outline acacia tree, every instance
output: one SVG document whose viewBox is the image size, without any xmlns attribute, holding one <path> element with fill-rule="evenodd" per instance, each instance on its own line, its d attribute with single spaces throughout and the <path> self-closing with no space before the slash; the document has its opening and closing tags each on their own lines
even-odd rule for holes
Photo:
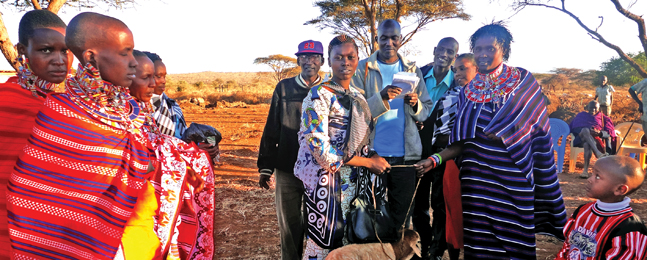
<svg viewBox="0 0 647 260">
<path fill-rule="evenodd" d="M 609 82 L 613 85 L 621 86 L 622 85 L 632 85 L 638 82 L 644 78 L 636 72 L 636 70 L 623 60 L 618 57 L 613 57 L 607 61 L 602 63 L 600 67 L 600 74 L 607 76 Z M 640 52 L 639 54 L 634 54 L 630 53 L 627 55 L 637 63 L 647 69 L 647 58 L 644 52 Z"/>
<path fill-rule="evenodd" d="M 470 16 L 463 11 L 462 0 L 321 0 L 314 3 L 322 11 L 320 16 L 305 23 L 305 25 L 316 25 L 320 30 L 331 29 L 336 34 L 347 34 L 351 36 L 359 43 L 363 53 L 368 56 L 379 48 L 376 40 L 378 26 L 381 21 L 392 18 L 402 24 L 403 20 L 411 23 L 402 26 L 409 31 L 403 35 L 402 42 L 403 46 L 409 42 L 415 34 L 424 28 L 427 24 L 438 20 L 458 18 L 464 20 L 469 20 Z"/>
<path fill-rule="evenodd" d="M 536 6 L 543 7 L 559 11 L 569 16 L 577 22 L 592 38 L 617 52 L 621 59 L 628 63 L 631 67 L 635 69 L 642 78 L 647 78 L 647 72 L 646 67 L 642 66 L 626 53 L 618 46 L 610 42 L 601 35 L 598 30 L 603 24 L 604 18 L 603 16 L 599 16 L 601 20 L 599 25 L 595 29 L 583 23 L 579 17 L 566 8 L 566 0 L 560 0 L 561 5 L 557 6 L 548 4 L 549 0 L 514 0 L 512 6 L 517 12 L 528 6 Z M 608 0 L 613 3 L 617 11 L 624 16 L 637 24 L 638 30 L 638 38 L 645 52 L 647 52 L 647 38 L 645 22 L 641 15 L 635 14 L 629 11 L 635 2 L 634 0 L 626 9 L 621 4 L 619 0 Z"/>
<path fill-rule="evenodd" d="M 254 60 L 254 64 L 259 64 L 268 65 L 273 71 L 273 78 L 278 82 L 286 78 L 295 76 L 300 73 L 300 67 L 298 67 L 297 59 L 291 57 L 278 54 L 273 55 L 269 55 L 268 57 L 259 57 Z"/>
<path fill-rule="evenodd" d="M 88 9 L 100 5 L 106 5 L 109 7 L 121 8 L 134 3 L 134 0 L 0 0 L 0 6 L 7 8 L 13 8 L 19 11 L 26 11 L 36 9 L 46 9 L 57 14 L 62 7 L 67 7 L 79 9 Z M 0 49 L 6 59 L 15 70 L 17 71 L 20 65 L 17 60 L 18 53 L 10 39 L 3 20 L 1 11 L 0 14 Z"/>
</svg>

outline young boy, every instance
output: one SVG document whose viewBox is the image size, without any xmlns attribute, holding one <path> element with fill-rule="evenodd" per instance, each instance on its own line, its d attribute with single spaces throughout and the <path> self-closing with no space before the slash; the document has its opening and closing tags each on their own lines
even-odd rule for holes
<svg viewBox="0 0 647 260">
<path fill-rule="evenodd" d="M 629 204 L 630 200 L 627 196 L 636 191 L 642 184 L 644 180 L 644 172 L 637 160 L 624 156 L 610 156 L 599 159 L 594 165 L 592 174 L 589 178 L 586 190 L 589 197 L 597 199 L 597 201 L 585 204 L 576 209 L 564 228 L 564 233 L 566 240 L 562 249 L 555 259 L 575 259 L 579 260 L 590 259 L 645 259 L 647 252 L 647 229 L 638 216 L 634 215 Z"/>
<path fill-rule="evenodd" d="M 124 23 L 114 18 L 94 13 L 81 13 L 72 19 L 66 30 L 65 43 L 80 62 L 76 75 L 66 81 L 66 94 L 49 94 L 37 117 L 32 134 L 13 170 L 7 189 L 7 206 L 13 259 L 113 259 L 119 249 L 125 224 L 131 216 L 141 190 L 146 186 L 146 180 L 151 169 L 150 162 L 153 155 L 147 144 L 146 137 L 141 129 L 144 119 L 137 103 L 128 93 L 127 89 L 135 76 L 136 61 L 132 54 L 134 43 L 132 33 Z"/>
<path fill-rule="evenodd" d="M 26 13 L 21 19 L 19 26 L 19 42 L 17 46 L 19 54 L 25 58 L 16 78 L 12 78 L 14 82 L 0 84 L 0 117 L 2 121 L 0 125 L 0 184 L 0 235 L 0 260 L 9 259 L 9 250 L 10 246 L 6 205 L 6 186 L 14 165 L 27 141 L 32 131 L 37 113 L 45 101 L 45 93 L 49 92 L 58 84 L 65 80 L 68 68 L 72 61 L 65 44 L 65 34 L 66 24 L 55 14 L 46 10 L 34 10 Z"/>
</svg>

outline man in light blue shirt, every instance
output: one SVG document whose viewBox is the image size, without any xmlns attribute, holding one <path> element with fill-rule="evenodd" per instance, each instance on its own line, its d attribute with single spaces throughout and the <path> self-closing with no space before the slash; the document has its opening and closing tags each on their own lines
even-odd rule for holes
<svg viewBox="0 0 647 260">
<path fill-rule="evenodd" d="M 434 50 L 434 60 L 433 65 L 428 65 L 421 68 L 430 98 L 434 103 L 444 96 L 445 92 L 448 90 L 452 83 L 454 78 L 454 73 L 450 68 L 458 54 L 457 55 L 459 44 L 453 37 L 442 38 Z"/>
<path fill-rule="evenodd" d="M 445 164 L 442 165 L 425 174 L 420 181 L 413 211 L 413 225 L 420 235 L 423 255 L 428 253 L 429 258 L 422 259 L 441 259 L 447 246 L 445 239 L 445 207 L 442 187 Z M 423 128 L 419 133 L 423 147 L 422 158 L 426 158 L 444 149 L 448 144 L 449 139 L 448 135 L 438 135 L 432 144 L 432 138 L 436 127 L 440 127 L 443 123 L 438 120 L 437 113 L 443 113 L 439 107 L 438 101 L 447 94 L 448 90 L 456 88 L 454 81 L 454 73 L 452 69 L 452 65 L 457 56 L 459 44 L 454 38 L 448 37 L 440 40 L 438 44 L 434 49 L 434 63 L 421 68 L 430 98 L 434 103 L 431 115 L 423 124 Z M 430 220 L 429 207 L 433 209 L 433 224 L 429 225 Z M 431 200 L 430 197 L 430 187 L 431 189 Z"/>
</svg>

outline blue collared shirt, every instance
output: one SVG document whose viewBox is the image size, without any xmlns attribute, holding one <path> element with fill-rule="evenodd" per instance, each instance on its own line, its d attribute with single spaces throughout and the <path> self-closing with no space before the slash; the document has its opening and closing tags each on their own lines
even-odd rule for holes
<svg viewBox="0 0 647 260">
<path fill-rule="evenodd" d="M 444 96 L 445 92 L 449 89 L 454 79 L 454 72 L 450 69 L 447 74 L 439 84 L 434 76 L 434 70 L 433 68 L 424 76 L 427 89 L 431 99 L 434 103 Z"/>
</svg>

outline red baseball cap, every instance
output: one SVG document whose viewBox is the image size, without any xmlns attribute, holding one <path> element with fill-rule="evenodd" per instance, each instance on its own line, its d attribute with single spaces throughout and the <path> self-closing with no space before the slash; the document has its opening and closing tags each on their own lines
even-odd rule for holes
<svg viewBox="0 0 647 260">
<path fill-rule="evenodd" d="M 323 47 L 322 43 L 318 41 L 308 40 L 307 41 L 301 42 L 298 46 L 298 52 L 294 54 L 296 55 L 307 54 L 318 54 L 323 56 Z"/>
</svg>

